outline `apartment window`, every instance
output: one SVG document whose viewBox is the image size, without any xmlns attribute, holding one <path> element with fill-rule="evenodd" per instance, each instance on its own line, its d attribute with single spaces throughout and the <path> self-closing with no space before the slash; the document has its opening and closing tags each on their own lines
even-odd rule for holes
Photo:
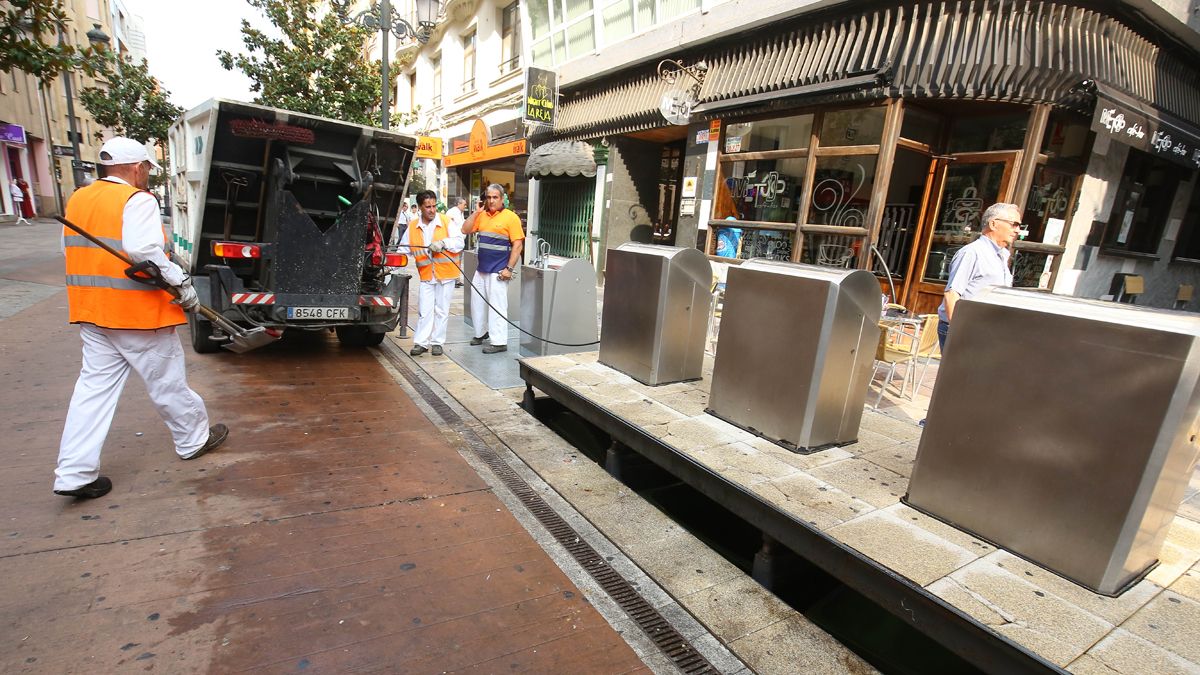
<svg viewBox="0 0 1200 675">
<path fill-rule="evenodd" d="M 462 88 L 464 93 L 468 93 L 475 90 L 476 57 L 476 32 L 473 31 L 462 38 L 463 48 L 463 65 Z"/>
<path fill-rule="evenodd" d="M 418 102 L 416 84 L 416 73 L 409 73 L 407 76 L 409 103 L 410 111 L 415 111 L 418 106 Z"/>
<path fill-rule="evenodd" d="M 1105 233 L 1102 248 L 1106 252 L 1152 254 L 1157 252 L 1161 236 L 1172 206 L 1181 174 L 1186 174 L 1176 166 L 1131 147 Z"/>
<path fill-rule="evenodd" d="M 432 90 L 431 103 L 433 108 L 440 107 L 442 100 L 442 76 L 441 57 L 440 54 L 432 58 L 431 62 L 432 78 Z"/>
<path fill-rule="evenodd" d="M 505 74 L 519 68 L 521 47 L 520 42 L 520 21 L 519 2 L 514 2 L 502 9 L 501 24 L 502 28 L 501 50 L 502 48 L 500 71 Z"/>
<path fill-rule="evenodd" d="M 593 15 L 593 0 L 531 0 L 528 4 L 533 39 L 532 58 L 536 65 L 553 66 L 593 52 L 597 45 L 595 33 L 595 19 Z"/>
</svg>

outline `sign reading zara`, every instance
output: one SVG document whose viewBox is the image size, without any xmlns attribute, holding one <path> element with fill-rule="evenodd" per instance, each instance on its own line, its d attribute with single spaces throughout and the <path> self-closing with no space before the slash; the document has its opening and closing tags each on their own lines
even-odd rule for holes
<svg viewBox="0 0 1200 675">
<path fill-rule="evenodd" d="M 555 71 L 532 67 L 527 67 L 524 93 L 524 112 L 523 117 L 526 122 L 554 126 L 557 96 L 557 80 Z"/>
</svg>

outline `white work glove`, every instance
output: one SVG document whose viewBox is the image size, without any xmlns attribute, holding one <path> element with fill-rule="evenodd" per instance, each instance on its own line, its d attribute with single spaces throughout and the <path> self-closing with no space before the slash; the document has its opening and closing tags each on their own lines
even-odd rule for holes
<svg viewBox="0 0 1200 675">
<path fill-rule="evenodd" d="M 185 277 L 184 281 L 176 288 L 180 294 L 178 299 L 172 301 L 180 306 L 185 312 L 195 312 L 199 304 L 199 300 L 198 295 L 194 288 L 190 277 Z"/>
<path fill-rule="evenodd" d="M 428 248 L 431 253 L 439 253 L 445 250 L 445 244 L 444 240 L 439 240 L 431 243 Z"/>
</svg>

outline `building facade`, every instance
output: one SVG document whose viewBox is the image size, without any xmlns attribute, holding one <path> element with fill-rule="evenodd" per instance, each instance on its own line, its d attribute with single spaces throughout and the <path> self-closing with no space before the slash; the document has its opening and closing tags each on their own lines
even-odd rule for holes
<svg viewBox="0 0 1200 675">
<path fill-rule="evenodd" d="M 591 186 L 603 205 L 600 224 L 593 223 L 597 269 L 603 270 L 603 250 L 631 240 L 700 247 L 731 262 L 756 256 L 875 270 L 885 292 L 918 313 L 936 309 L 954 252 L 979 234 L 979 215 L 990 202 L 1007 201 L 1023 207 L 1025 227 L 1014 256 L 1015 284 L 1089 298 L 1141 291 L 1138 303 L 1170 308 L 1200 277 L 1200 190 L 1193 190 L 1200 165 L 1200 41 L 1188 3 L 1139 0 L 1107 3 L 986 0 L 979 2 L 655 2 L 529 2 L 530 59 L 556 67 L 560 84 L 558 121 L 552 132 L 534 135 L 530 163 L 539 166 L 543 147 L 579 141 L 595 149 L 605 166 Z M 1140 282 L 1123 287 L 1128 274 Z"/>
<path fill-rule="evenodd" d="M 62 205 L 79 183 L 95 178 L 95 164 L 101 142 L 96 139 L 95 133 L 102 130 L 79 102 L 79 92 L 86 87 L 103 86 L 103 82 L 79 72 L 62 75 L 42 88 L 34 77 L 22 72 L 12 71 L 0 76 L 0 129 L 8 130 L 0 133 L 0 178 L 6 187 L 0 193 L 4 219 L 15 219 L 7 185 L 17 177 L 27 182 L 37 213 L 42 216 L 61 213 Z M 71 22 L 61 37 L 63 42 L 83 48 L 90 44 L 88 32 L 98 30 L 110 39 L 109 48 L 127 55 L 140 32 L 139 22 L 126 11 L 119 0 L 65 0 L 61 3 Z M 131 28 L 114 39 L 113 21 L 116 16 L 128 17 Z"/>
</svg>

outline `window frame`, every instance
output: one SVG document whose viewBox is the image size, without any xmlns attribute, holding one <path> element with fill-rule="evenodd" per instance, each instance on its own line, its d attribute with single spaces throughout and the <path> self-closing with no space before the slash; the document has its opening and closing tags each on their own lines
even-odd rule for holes
<svg viewBox="0 0 1200 675">
<path fill-rule="evenodd" d="M 466 95 L 476 91 L 476 76 L 478 64 L 478 33 L 477 28 L 473 26 L 470 30 L 461 36 L 462 52 L 462 94 Z"/>
</svg>

